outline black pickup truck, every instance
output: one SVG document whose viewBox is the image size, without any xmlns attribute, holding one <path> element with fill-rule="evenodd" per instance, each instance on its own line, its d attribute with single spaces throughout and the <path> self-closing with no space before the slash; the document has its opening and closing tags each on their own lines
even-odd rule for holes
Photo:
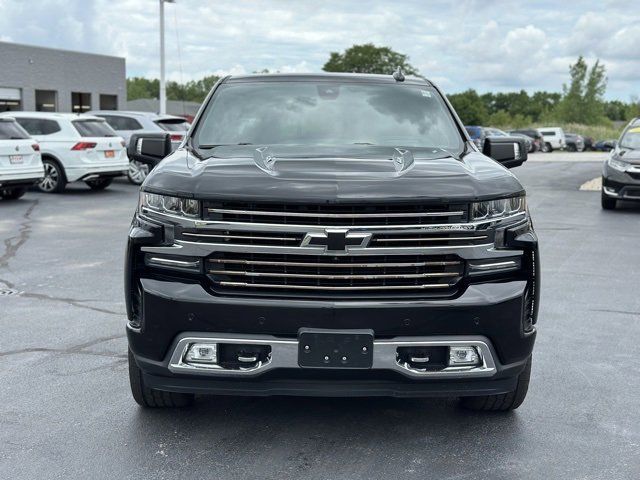
<svg viewBox="0 0 640 480">
<path fill-rule="evenodd" d="M 429 80 L 393 75 L 339 74 L 254 75 L 223 78 L 214 86 L 180 147 L 172 153 L 168 134 L 134 134 L 129 144 L 130 159 L 158 165 L 145 180 L 129 234 L 125 274 L 130 381 L 134 399 L 146 408 L 190 405 L 196 394 L 359 396 L 459 396 L 466 407 L 479 410 L 512 410 L 523 402 L 529 383 L 540 287 L 537 239 L 527 210 L 524 187 L 505 167 L 520 166 L 528 156 L 522 138 L 488 138 L 479 152 L 443 93 Z"/>
</svg>

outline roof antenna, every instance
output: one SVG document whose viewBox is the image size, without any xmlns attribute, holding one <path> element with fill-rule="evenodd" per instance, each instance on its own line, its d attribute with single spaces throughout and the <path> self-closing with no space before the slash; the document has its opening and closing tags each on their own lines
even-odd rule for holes
<svg viewBox="0 0 640 480">
<path fill-rule="evenodd" d="M 393 78 L 398 82 L 403 82 L 405 79 L 405 77 L 400 66 L 398 66 L 396 70 L 395 70 L 393 74 Z"/>
</svg>

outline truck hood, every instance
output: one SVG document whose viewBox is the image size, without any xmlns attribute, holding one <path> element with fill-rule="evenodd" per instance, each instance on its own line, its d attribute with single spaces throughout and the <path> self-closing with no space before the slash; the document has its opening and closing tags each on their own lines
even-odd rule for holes
<svg viewBox="0 0 640 480">
<path fill-rule="evenodd" d="M 154 169 L 143 184 L 143 189 L 160 193 L 195 197 L 202 199 L 227 199 L 251 201 L 320 202 L 389 201 L 428 201 L 445 202 L 503 197 L 524 192 L 516 177 L 495 161 L 470 149 L 458 157 L 438 148 L 416 149 L 356 145 L 345 148 L 281 146 L 276 147 L 236 146 L 220 146 L 208 151 L 201 151 L 207 158 L 198 157 L 198 152 L 183 147 L 170 155 Z"/>
</svg>

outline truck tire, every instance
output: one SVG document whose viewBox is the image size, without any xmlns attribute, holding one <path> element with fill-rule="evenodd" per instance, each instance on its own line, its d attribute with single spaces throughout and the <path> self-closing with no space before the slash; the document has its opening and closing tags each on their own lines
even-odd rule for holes
<svg viewBox="0 0 640 480">
<path fill-rule="evenodd" d="M 549 142 L 545 142 L 546 149 L 545 151 L 546 153 L 550 153 L 553 152 L 553 148 Z"/>
<path fill-rule="evenodd" d="M 185 407 L 191 405 L 194 400 L 194 395 L 190 394 L 171 392 L 167 392 L 154 389 L 145 386 L 141 371 L 137 365 L 130 349 L 128 353 L 129 377 L 132 394 L 136 402 L 141 406 L 147 408 L 168 408 Z"/>
<path fill-rule="evenodd" d="M 0 189 L 0 198 L 7 200 L 15 200 L 20 198 L 26 193 L 27 189 L 23 187 L 13 187 L 11 188 Z"/>
<path fill-rule="evenodd" d="M 601 195 L 601 203 L 602 209 L 607 210 L 613 210 L 616 208 L 617 200 L 613 198 L 608 197 L 602 190 Z"/>
<path fill-rule="evenodd" d="M 511 392 L 503 394 L 469 397 L 461 397 L 461 404 L 464 408 L 477 411 L 510 411 L 519 407 L 523 402 L 527 394 L 529 383 L 531 370 L 532 358 L 530 357 L 523 371 L 518 377 L 517 386 L 515 390 Z"/>
<path fill-rule="evenodd" d="M 100 178 L 84 181 L 89 186 L 91 190 L 97 191 L 106 189 L 113 182 L 113 178 L 109 177 Z"/>
</svg>

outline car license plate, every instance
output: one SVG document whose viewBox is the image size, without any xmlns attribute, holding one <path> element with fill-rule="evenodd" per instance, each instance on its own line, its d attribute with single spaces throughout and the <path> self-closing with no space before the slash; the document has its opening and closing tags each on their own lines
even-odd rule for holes
<svg viewBox="0 0 640 480">
<path fill-rule="evenodd" d="M 115 151 L 113 150 L 106 150 L 105 153 L 105 157 L 107 158 L 111 158 L 115 157 Z"/>
<path fill-rule="evenodd" d="M 373 361 L 373 344 L 374 334 L 373 330 L 336 330 L 301 328 L 298 333 L 299 348 L 298 359 L 299 366 L 305 368 L 329 368 L 352 369 L 371 369 Z"/>
<path fill-rule="evenodd" d="M 10 155 L 9 158 L 11 164 L 22 164 L 23 162 L 23 156 L 21 155 Z"/>
</svg>

